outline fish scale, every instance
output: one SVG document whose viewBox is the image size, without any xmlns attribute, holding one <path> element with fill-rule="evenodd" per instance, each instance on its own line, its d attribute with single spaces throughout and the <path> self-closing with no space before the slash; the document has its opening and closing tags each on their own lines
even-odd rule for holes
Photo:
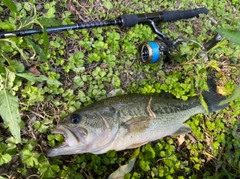
<svg viewBox="0 0 240 179">
<path fill-rule="evenodd" d="M 204 109 L 199 102 L 195 104 L 195 101 L 188 103 L 191 105 L 180 105 L 177 103 L 182 102 L 178 100 L 174 102 L 175 106 L 171 106 L 171 110 L 164 110 L 170 103 L 162 103 L 162 106 L 157 103 L 152 102 L 152 108 L 156 109 L 156 120 L 151 117 L 148 119 L 145 119 L 151 121 L 145 131 L 141 130 L 140 132 L 136 131 L 129 131 L 124 128 L 120 128 L 118 137 L 115 142 L 111 148 L 115 150 L 123 150 L 127 148 L 134 148 L 131 146 L 137 147 L 149 142 L 153 141 L 166 136 L 172 135 L 180 129 L 185 128 L 183 124 L 188 118 L 194 114 L 201 113 L 205 113 Z M 143 116 L 149 116 L 146 112 Z M 141 105 L 143 109 L 141 110 L 144 111 L 144 105 Z M 186 128 L 184 131 L 190 132 Z M 183 110 L 179 111 L 181 106 Z M 160 126 L 164 126 L 163 128 Z"/>
</svg>

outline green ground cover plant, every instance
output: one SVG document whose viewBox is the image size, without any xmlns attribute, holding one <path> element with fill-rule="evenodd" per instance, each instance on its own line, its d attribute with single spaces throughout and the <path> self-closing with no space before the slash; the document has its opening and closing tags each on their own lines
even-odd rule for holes
<svg viewBox="0 0 240 179">
<path fill-rule="evenodd" d="M 207 52 L 208 60 L 198 55 L 203 50 L 194 43 L 188 43 L 180 47 L 169 62 L 159 63 L 144 66 L 137 59 L 138 48 L 141 43 L 154 40 L 157 36 L 147 24 L 139 24 L 131 28 L 121 29 L 116 26 L 70 31 L 48 34 L 44 33 L 30 36 L 0 39 L 0 179 L 21 178 L 107 178 L 121 166 L 125 165 L 135 157 L 136 161 L 132 170 L 123 177 L 126 179 L 155 178 L 179 179 L 188 178 L 192 179 L 203 178 L 209 179 L 216 178 L 240 178 L 240 101 L 239 97 L 240 53 L 239 34 L 240 30 L 239 15 L 240 4 L 238 0 L 230 0 L 166 1 L 148 0 L 120 1 L 104 0 L 100 1 L 88 0 L 84 1 L 68 0 L 53 1 L 45 0 L 16 1 L 4 0 L 0 2 L 0 31 L 9 31 L 53 26 L 109 19 L 116 19 L 119 15 L 131 13 L 141 13 L 168 10 L 184 10 L 199 7 L 205 7 L 209 9 L 209 14 L 195 18 L 168 23 L 157 24 L 161 31 L 172 38 L 182 38 L 195 40 L 201 43 L 205 42 L 215 35 L 216 31 L 223 35 L 224 39 L 215 47 Z M 200 114 L 193 117 L 187 121 L 193 131 L 189 135 L 174 137 L 168 137 L 146 145 L 136 150 L 129 150 L 120 152 L 110 151 L 104 155 L 83 154 L 50 158 L 46 157 L 46 150 L 59 144 L 64 140 L 62 135 L 52 135 L 51 130 L 63 117 L 79 108 L 104 98 L 111 92 L 124 93 L 157 93 L 166 92 L 172 94 L 177 98 L 184 100 L 199 93 L 199 91 L 207 89 L 206 79 L 210 72 L 217 78 L 218 92 L 225 95 L 229 96 L 230 106 L 218 113 L 204 115 Z"/>
</svg>

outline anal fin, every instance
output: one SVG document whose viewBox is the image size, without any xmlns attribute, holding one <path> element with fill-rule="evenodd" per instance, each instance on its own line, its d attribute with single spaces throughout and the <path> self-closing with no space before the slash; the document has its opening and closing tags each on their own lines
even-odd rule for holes
<svg viewBox="0 0 240 179">
<path fill-rule="evenodd" d="M 131 149 L 139 147 L 148 143 L 149 142 L 143 142 L 141 143 L 136 143 L 131 145 L 127 147 L 127 149 Z"/>
<path fill-rule="evenodd" d="M 183 124 L 178 130 L 171 135 L 172 136 L 180 135 L 188 133 L 192 132 L 191 131 L 191 127 L 190 129 L 189 125 L 185 124 Z"/>
</svg>

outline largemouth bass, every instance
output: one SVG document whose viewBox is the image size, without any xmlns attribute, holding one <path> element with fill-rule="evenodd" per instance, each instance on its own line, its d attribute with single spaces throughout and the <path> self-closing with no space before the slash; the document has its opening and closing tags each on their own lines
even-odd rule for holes
<svg viewBox="0 0 240 179">
<path fill-rule="evenodd" d="M 53 132 L 55 133 L 62 134 L 65 138 L 64 144 L 52 149 L 48 150 L 47 155 L 51 157 L 62 155 L 79 154 L 84 153 L 103 154 L 110 150 L 114 150 L 118 151 L 135 148 L 164 137 L 182 134 L 190 132 L 190 129 L 184 122 L 192 116 L 199 113 L 207 113 L 201 104 L 198 96 L 190 98 L 186 101 L 168 98 L 161 95 L 153 95 L 127 94 L 129 95 L 116 96 L 99 101 L 75 111 L 74 113 L 66 117 L 61 121 Z M 218 103 L 225 98 L 217 94 L 216 91 L 210 88 L 210 92 L 204 92 L 203 95 L 208 106 L 210 113 L 222 109 L 228 105 L 218 106 Z"/>
</svg>

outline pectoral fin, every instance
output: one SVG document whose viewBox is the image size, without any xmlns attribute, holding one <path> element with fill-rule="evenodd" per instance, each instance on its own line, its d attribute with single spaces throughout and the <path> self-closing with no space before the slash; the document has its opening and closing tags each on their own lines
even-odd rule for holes
<svg viewBox="0 0 240 179">
<path fill-rule="evenodd" d="M 172 136 L 186 134 L 186 133 L 190 133 L 191 132 L 191 128 L 186 124 L 183 124 L 176 132 L 172 134 Z"/>
<path fill-rule="evenodd" d="M 136 117 L 132 118 L 125 122 L 120 125 L 124 127 L 127 128 L 128 132 L 131 133 L 140 133 L 145 131 L 149 127 L 151 118 L 150 116 L 143 116 L 139 117 Z"/>
</svg>

